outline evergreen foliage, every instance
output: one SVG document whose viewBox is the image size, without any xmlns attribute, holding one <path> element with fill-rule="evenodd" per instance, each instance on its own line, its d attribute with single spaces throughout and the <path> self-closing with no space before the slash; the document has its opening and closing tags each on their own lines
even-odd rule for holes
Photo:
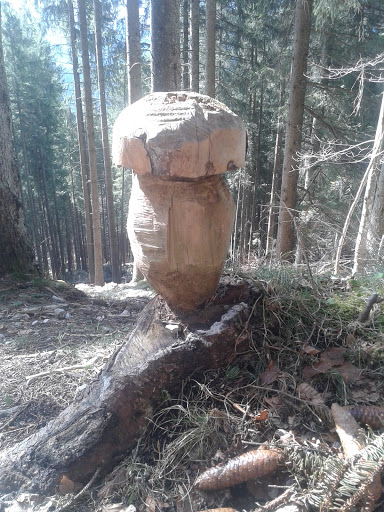
<svg viewBox="0 0 384 512">
<path fill-rule="evenodd" d="M 302 146 L 298 163 L 300 171 L 297 208 L 294 221 L 297 234 L 296 263 L 323 261 L 324 269 L 330 268 L 344 220 L 366 168 L 372 145 L 383 86 L 381 76 L 383 60 L 382 43 L 384 28 L 384 12 L 379 0 L 370 2 L 351 0 L 340 2 L 317 0 L 314 4 L 309 57 Z M 73 86 L 69 62 L 69 46 L 55 47 L 44 38 L 56 31 L 69 39 L 66 1 L 61 0 L 53 3 L 46 0 L 40 6 L 41 19 L 25 14 L 19 16 L 9 7 L 5 9 L 4 31 L 5 57 L 12 102 L 15 144 L 21 169 L 28 228 L 33 237 L 36 257 L 43 269 L 57 277 L 77 268 L 87 268 L 84 228 L 84 213 L 75 127 Z M 285 125 L 291 61 L 292 35 L 295 5 L 292 0 L 218 0 L 216 8 L 216 97 L 245 120 L 248 133 L 248 154 L 246 167 L 227 177 L 237 205 L 237 218 L 231 246 L 231 263 L 252 265 L 255 259 L 274 256 L 270 245 L 266 254 L 268 216 L 273 238 L 276 234 L 278 204 L 284 135 L 277 137 L 280 127 Z M 110 126 L 128 101 L 124 5 L 102 0 L 102 30 L 106 99 Z M 89 1 L 87 8 L 95 122 L 104 262 L 109 263 L 108 224 L 105 210 L 103 161 L 99 123 L 93 19 L 93 7 Z M 127 174 L 122 194 L 122 170 L 114 169 L 114 200 L 120 257 L 129 262 L 129 249 L 123 232 L 129 192 Z M 150 91 L 150 66 L 149 1 L 141 0 L 140 7 L 142 62 L 142 84 L 144 94 Z M 356 209 L 343 250 L 343 264 L 352 259 L 360 212 Z M 200 2 L 200 90 L 203 90 L 205 58 L 205 3 Z M 271 203 L 271 190 L 273 174 L 277 185 L 277 195 Z M 75 2 L 75 17 L 77 32 L 77 7 Z M 57 62 L 69 63 L 60 68 Z M 191 31 L 189 26 L 189 42 L 191 46 Z"/>
</svg>

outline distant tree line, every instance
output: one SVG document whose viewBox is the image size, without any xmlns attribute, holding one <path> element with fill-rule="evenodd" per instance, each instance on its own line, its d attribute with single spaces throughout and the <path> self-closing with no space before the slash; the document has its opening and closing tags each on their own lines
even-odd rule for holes
<svg viewBox="0 0 384 512">
<path fill-rule="evenodd" d="M 225 103 L 246 122 L 248 135 L 247 165 L 227 178 L 236 203 L 236 217 L 229 258 L 230 265 L 251 265 L 266 258 L 318 264 L 321 269 L 339 270 L 345 264 L 356 272 L 380 264 L 382 255 L 384 191 L 382 91 L 384 12 L 381 0 L 346 0 L 340 3 L 329 0 L 155 0 L 149 1 L 129 0 L 122 4 L 105 0 L 59 0 L 55 3 L 45 0 L 40 6 L 40 21 L 26 13 L 16 13 L 4 2 L 2 20 L 5 72 L 0 66 L 0 85 L 7 75 L 14 153 L 22 182 L 20 198 L 36 262 L 42 272 L 55 278 L 71 278 L 79 268 L 88 273 L 90 282 L 103 285 L 107 263 L 112 281 L 119 282 L 121 268 L 132 260 L 125 227 L 132 173 L 111 166 L 110 131 L 119 110 L 151 91 L 182 89 L 205 93 Z M 43 37 L 47 30 L 65 35 L 68 45 L 57 49 Z M 0 226 L 16 224 L 17 218 L 0 219 Z M 57 60 L 70 62 L 72 67 L 59 65 Z"/>
</svg>

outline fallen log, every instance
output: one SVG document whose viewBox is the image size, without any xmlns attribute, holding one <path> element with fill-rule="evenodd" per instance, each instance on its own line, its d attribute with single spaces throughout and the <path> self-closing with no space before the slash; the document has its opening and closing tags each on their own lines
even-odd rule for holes
<svg viewBox="0 0 384 512">
<path fill-rule="evenodd" d="M 248 283 L 242 282 L 234 286 L 228 286 L 201 310 L 187 313 L 181 318 L 172 312 L 160 296 L 155 297 L 144 309 L 140 315 L 136 327 L 124 345 L 115 351 L 95 382 L 84 391 L 78 402 L 71 405 L 56 418 L 39 431 L 20 443 L 0 454 L 0 492 L 25 491 L 47 494 L 56 492 L 63 480 L 70 480 L 78 488 L 87 484 L 97 471 L 99 479 L 109 472 L 135 444 L 155 411 L 162 402 L 163 391 L 177 392 L 183 380 L 212 368 L 224 366 L 234 359 L 237 351 L 243 350 L 247 344 L 247 334 L 242 324 L 249 317 L 250 305 L 257 294 Z"/>
</svg>

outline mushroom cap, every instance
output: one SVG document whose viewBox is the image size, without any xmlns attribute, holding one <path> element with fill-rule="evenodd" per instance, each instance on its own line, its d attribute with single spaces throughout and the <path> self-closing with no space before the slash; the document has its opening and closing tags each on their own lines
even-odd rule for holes
<svg viewBox="0 0 384 512">
<path fill-rule="evenodd" d="M 193 178 L 223 173 L 229 170 L 234 170 L 244 165 L 246 149 L 246 133 L 243 121 L 222 103 L 210 97 L 196 93 L 182 92 L 158 92 L 146 96 L 123 110 L 116 120 L 113 131 L 113 160 L 115 164 L 133 169 L 139 175 L 150 174 L 158 176 Z"/>
</svg>

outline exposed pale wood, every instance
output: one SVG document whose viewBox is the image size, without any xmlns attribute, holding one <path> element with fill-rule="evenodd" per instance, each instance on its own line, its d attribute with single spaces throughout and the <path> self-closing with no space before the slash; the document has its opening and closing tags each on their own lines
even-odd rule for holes
<svg viewBox="0 0 384 512">
<path fill-rule="evenodd" d="M 209 97 L 195 93 L 173 92 L 151 94 L 125 109 L 116 120 L 113 137 L 113 158 L 117 164 L 132 168 L 137 175 L 133 179 L 128 221 L 128 233 L 137 268 L 143 273 L 155 290 L 161 294 L 169 304 L 182 310 L 194 309 L 212 296 L 218 283 L 227 254 L 234 219 L 235 209 L 232 198 L 220 174 L 244 165 L 246 144 L 246 135 L 243 122 L 224 105 Z"/>
<path fill-rule="evenodd" d="M 250 315 L 247 303 L 254 294 L 248 284 L 244 282 L 236 287 L 226 286 L 228 293 L 221 299 L 198 313 L 192 312 L 182 318 L 176 318 L 160 297 L 155 298 L 144 308 L 134 331 L 125 344 L 114 353 L 97 380 L 85 390 L 76 403 L 71 405 L 45 427 L 24 441 L 0 454 L 0 492 L 7 492 L 13 489 L 46 493 L 55 492 L 64 474 L 72 482 L 86 485 L 99 467 L 101 477 L 114 467 L 135 443 L 152 416 L 155 409 L 161 402 L 163 390 L 176 393 L 182 381 L 192 375 L 198 377 L 198 373 L 227 364 L 235 358 L 236 352 L 244 350 L 247 343 L 247 336 L 242 327 L 242 322 Z M 165 327 L 169 322 L 169 316 L 181 325 L 178 337 Z M 233 300 L 238 304 L 228 306 Z"/>
<path fill-rule="evenodd" d="M 113 134 L 113 159 L 116 164 L 131 168 L 138 174 L 148 174 L 177 177 L 194 178 L 223 173 L 243 166 L 245 161 L 246 135 L 242 120 L 221 103 L 204 95 L 184 93 L 155 93 L 145 97 L 123 110 L 115 122 Z"/>
<path fill-rule="evenodd" d="M 155 290 L 163 296 L 167 302 L 180 309 L 193 309 L 212 296 L 218 284 L 227 252 L 233 223 L 235 207 L 231 196 L 220 175 L 193 181 L 170 181 L 160 177 L 146 176 L 134 176 L 128 218 L 128 232 L 135 261 Z"/>
<path fill-rule="evenodd" d="M 95 356 L 87 361 L 77 364 L 69 366 L 57 368 L 51 368 L 51 369 L 34 374 L 27 377 L 27 385 L 39 378 L 57 373 L 63 373 L 74 370 L 81 369 L 89 368 L 93 366 L 97 361 L 101 360 L 102 356 Z"/>
</svg>

